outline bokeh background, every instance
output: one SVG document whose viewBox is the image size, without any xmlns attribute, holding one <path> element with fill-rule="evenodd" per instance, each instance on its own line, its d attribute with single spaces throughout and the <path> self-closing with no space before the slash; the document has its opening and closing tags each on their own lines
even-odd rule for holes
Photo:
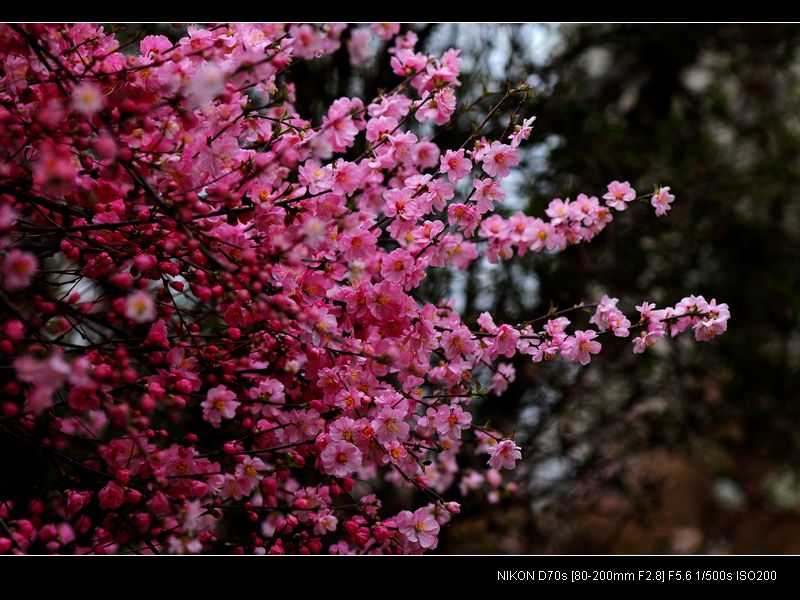
<svg viewBox="0 0 800 600">
<path fill-rule="evenodd" d="M 579 191 L 601 196 L 611 179 L 629 180 L 641 193 L 668 184 L 677 198 L 669 215 L 658 220 L 644 201 L 624 213 L 591 244 L 572 247 L 557 255 L 529 255 L 495 266 L 479 262 L 464 273 L 439 272 L 425 283 L 429 297 L 453 296 L 468 316 L 489 309 L 501 320 L 512 322 L 546 314 L 551 302 L 560 307 L 598 300 L 603 293 L 619 297 L 626 312 L 645 299 L 668 306 L 691 292 L 729 304 L 732 312 L 728 333 L 707 343 L 696 343 L 688 336 L 658 343 L 649 354 L 634 357 L 628 340 L 608 340 L 604 352 L 583 370 L 559 362 L 539 366 L 522 357 L 516 361 L 517 379 L 502 398 L 487 400 L 477 407 L 479 420 L 505 431 L 515 431 L 526 460 L 515 476 L 516 494 L 503 488 L 488 496 L 467 491 L 461 517 L 443 534 L 437 553 L 800 553 L 800 141 L 800 25 L 707 25 L 533 24 L 501 25 L 405 24 L 417 33 L 421 50 L 438 53 L 451 46 L 461 48 L 464 61 L 459 117 L 436 136 L 445 148 L 460 145 L 508 83 L 529 82 L 536 94 L 521 113 L 538 117 L 520 169 L 504 185 L 509 196 L 502 210 L 540 215 L 552 197 L 575 197 Z M 286 76 L 296 87 L 300 113 L 318 118 L 332 100 L 345 95 L 371 96 L 396 84 L 385 52 L 355 68 L 345 46 L 332 57 L 296 65 Z M 178 38 L 181 25 L 115 25 L 124 41 L 151 32 Z M 508 125 L 508 111 L 500 111 L 487 132 L 490 139 Z"/>
</svg>

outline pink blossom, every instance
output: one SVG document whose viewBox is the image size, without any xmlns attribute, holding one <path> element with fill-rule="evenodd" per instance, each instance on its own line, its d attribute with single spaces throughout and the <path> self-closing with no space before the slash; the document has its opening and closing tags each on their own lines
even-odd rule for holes
<svg viewBox="0 0 800 600">
<path fill-rule="evenodd" d="M 399 76 L 404 77 L 414 74 L 423 70 L 428 62 L 428 58 L 424 54 L 414 52 L 410 49 L 399 49 L 390 60 L 390 65 L 394 73 Z"/>
<path fill-rule="evenodd" d="M 456 106 L 456 101 L 454 92 L 451 87 L 446 87 L 431 95 L 416 112 L 416 119 L 422 122 L 432 119 L 438 125 L 442 125 L 448 122 L 455 110 Z"/>
<path fill-rule="evenodd" d="M 323 130 L 334 151 L 339 152 L 343 151 L 352 145 L 358 132 L 358 128 L 353 119 L 351 113 L 351 104 L 348 98 L 341 98 L 332 104 L 327 114 L 322 118 L 323 126 Z"/>
<path fill-rule="evenodd" d="M 124 503 L 125 492 L 123 488 L 113 482 L 109 482 L 106 486 L 101 489 L 98 494 L 100 508 L 114 510 L 119 508 Z"/>
<path fill-rule="evenodd" d="M 454 184 L 472 171 L 472 164 L 470 160 L 465 157 L 465 152 L 462 148 L 456 151 L 447 150 L 440 160 L 440 171 L 447 174 L 449 181 Z"/>
<path fill-rule="evenodd" d="M 730 318 L 730 313 L 727 303 L 717 304 L 715 299 L 711 299 L 705 309 L 706 315 L 702 317 L 693 327 L 696 340 L 701 341 L 707 341 L 717 335 L 724 333 L 727 329 L 727 324 Z"/>
<path fill-rule="evenodd" d="M 419 544 L 420 547 L 428 549 L 435 548 L 438 542 L 437 537 L 440 529 L 440 525 L 431 514 L 427 508 L 421 508 L 412 513 L 409 511 L 403 511 L 397 515 L 397 526 L 400 532 L 411 542 Z"/>
<path fill-rule="evenodd" d="M 506 177 L 510 173 L 510 169 L 519 163 L 519 156 L 518 151 L 514 147 L 495 141 L 490 146 L 483 156 L 482 163 L 483 169 L 489 176 L 502 178 Z"/>
<path fill-rule="evenodd" d="M 203 418 L 215 427 L 220 428 L 222 418 L 231 419 L 235 416 L 236 410 L 241 403 L 235 400 L 236 394 L 228 389 L 223 385 L 219 385 L 207 391 L 207 399 L 200 404 L 203 409 Z"/>
<path fill-rule="evenodd" d="M 642 353 L 647 349 L 653 346 L 657 340 L 663 337 L 663 331 L 641 331 L 640 334 L 633 339 L 633 344 L 634 346 L 633 353 Z"/>
<path fill-rule="evenodd" d="M 474 198 L 476 202 L 476 208 L 480 214 L 493 210 L 495 203 L 502 201 L 506 195 L 497 181 L 487 178 L 483 180 L 477 178 L 473 180 L 473 185 L 475 189 L 475 193 Z"/>
<path fill-rule="evenodd" d="M 513 365 L 509 363 L 500 363 L 497 368 L 497 372 L 493 374 L 491 381 L 491 388 L 494 394 L 499 395 L 503 394 L 508 388 L 509 384 L 515 380 L 516 376 L 516 371 Z"/>
<path fill-rule="evenodd" d="M 467 236 L 471 236 L 477 227 L 479 222 L 479 214 L 473 207 L 459 203 L 448 205 L 448 223 L 451 225 L 457 225 Z"/>
<path fill-rule="evenodd" d="M 195 107 L 202 107 L 207 105 L 224 91 L 224 74 L 218 66 L 212 62 L 206 62 L 198 69 L 188 81 L 185 91 L 186 95 L 189 100 L 190 106 Z"/>
<path fill-rule="evenodd" d="M 574 335 L 566 340 L 562 349 L 562 354 L 566 357 L 576 362 L 580 362 L 583 365 L 588 365 L 591 359 L 590 354 L 595 354 L 599 353 L 602 347 L 600 343 L 594 340 L 598 334 L 592 330 L 583 331 L 577 330 Z"/>
<path fill-rule="evenodd" d="M 627 181 L 621 183 L 616 180 L 607 185 L 608 191 L 603 197 L 607 202 L 608 205 L 620 211 L 624 211 L 627 207 L 627 203 L 636 199 L 636 192 Z"/>
<path fill-rule="evenodd" d="M 499 327 L 487 351 L 487 355 L 492 359 L 500 355 L 510 358 L 516 353 L 516 346 L 520 336 L 519 331 L 508 325 L 503 324 Z"/>
<path fill-rule="evenodd" d="M 489 333 L 497 333 L 497 327 L 493 320 L 491 315 L 487 312 L 483 312 L 478 316 L 477 322 L 481 329 Z"/>
<path fill-rule="evenodd" d="M 456 439 L 460 439 L 462 429 L 468 428 L 472 422 L 472 415 L 464 411 L 459 405 L 452 407 L 440 406 L 434 417 L 433 424 L 439 434 Z"/>
<path fill-rule="evenodd" d="M 674 201 L 675 196 L 669 193 L 671 188 L 667 186 L 659 188 L 657 192 L 651 197 L 651 204 L 655 209 L 655 213 L 657 217 L 665 215 L 671 208 L 670 204 Z"/>
<path fill-rule="evenodd" d="M 487 449 L 490 456 L 488 463 L 493 469 L 499 469 L 503 468 L 511 470 L 515 468 L 517 461 L 521 459 L 521 448 L 515 444 L 512 440 L 506 439 Z"/>
<path fill-rule="evenodd" d="M 407 438 L 409 433 L 409 426 L 405 419 L 406 416 L 403 410 L 388 408 L 384 408 L 372 422 L 371 424 L 377 439 L 382 443 L 387 443 L 397 440 L 403 440 Z"/>
<path fill-rule="evenodd" d="M 462 356 L 471 357 L 475 351 L 476 343 L 469 329 L 463 326 L 460 326 L 451 331 L 446 331 L 442 333 L 441 346 L 445 353 L 445 357 L 451 360 Z"/>
<path fill-rule="evenodd" d="M 16 248 L 12 248 L 6 254 L 2 261 L 2 265 L 0 268 L 0 274 L 2 274 L 2 285 L 5 290 L 13 292 L 21 290 L 31 285 L 34 276 L 38 268 L 38 262 L 35 255 L 29 252 L 20 250 Z"/>
<path fill-rule="evenodd" d="M 373 38 L 372 34 L 368 28 L 360 27 L 353 30 L 347 44 L 351 65 L 356 68 L 359 68 L 366 64 L 375 54 L 375 49 L 372 44 Z"/>
<path fill-rule="evenodd" d="M 104 104 L 104 96 L 100 89 L 90 83 L 82 83 L 74 87 L 72 94 L 72 108 L 77 112 L 90 116 L 101 110 Z"/>
<path fill-rule="evenodd" d="M 362 168 L 352 162 L 340 161 L 334 169 L 333 176 L 333 189 L 334 193 L 344 194 L 348 196 L 352 195 L 359 187 L 363 174 Z"/>
<path fill-rule="evenodd" d="M 138 323 L 144 323 L 153 321 L 157 315 L 155 303 L 150 295 L 145 290 L 140 290 L 128 296 L 125 303 L 125 313 L 128 318 Z"/>
<path fill-rule="evenodd" d="M 342 441 L 332 441 L 325 447 L 320 456 L 325 472 L 338 477 L 345 477 L 351 474 L 360 468 L 362 463 L 362 453 L 356 446 L 350 443 Z"/>
<path fill-rule="evenodd" d="M 407 279 L 412 272 L 415 263 L 413 258 L 405 249 L 399 248 L 383 257 L 381 264 L 381 274 L 385 280 L 401 285 L 404 285 Z"/>
<path fill-rule="evenodd" d="M 509 136 L 512 148 L 517 148 L 521 142 L 528 139 L 532 131 L 532 124 L 537 118 L 534 116 L 524 120 L 522 125 L 515 125 L 514 131 Z"/>
<path fill-rule="evenodd" d="M 330 165 L 321 166 L 320 163 L 314 160 L 309 160 L 298 168 L 299 180 L 302 184 L 308 186 L 308 191 L 312 194 L 318 194 L 324 191 L 331 190 L 334 185 L 334 179 L 333 170 Z"/>
<path fill-rule="evenodd" d="M 52 406 L 54 393 L 64 384 L 73 371 L 69 363 L 64 360 L 60 352 L 56 352 L 41 361 L 30 355 L 24 355 L 17 357 L 14 361 L 14 368 L 20 381 L 32 384 L 34 389 L 27 395 L 25 409 L 39 415 Z M 75 375 L 79 375 L 78 368 Z"/>
</svg>

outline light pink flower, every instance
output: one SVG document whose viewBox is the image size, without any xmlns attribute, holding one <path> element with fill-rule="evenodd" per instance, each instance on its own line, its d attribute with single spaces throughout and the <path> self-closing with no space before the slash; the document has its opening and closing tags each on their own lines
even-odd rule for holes
<svg viewBox="0 0 800 600">
<path fill-rule="evenodd" d="M 480 214 L 493 210 L 495 203 L 500 202 L 504 199 L 506 195 L 498 182 L 490 178 L 480 179 L 477 178 L 473 180 L 473 185 L 475 189 L 474 199 L 476 203 L 476 208 Z"/>
<path fill-rule="evenodd" d="M 156 317 L 156 306 L 151 296 L 145 290 L 139 290 L 128 296 L 125 303 L 125 315 L 129 318 L 137 323 L 145 323 L 153 321 Z"/>
<path fill-rule="evenodd" d="M 77 112 L 90 116 L 101 110 L 104 105 L 104 97 L 102 91 L 96 86 L 90 83 L 80 83 L 73 88 L 72 95 L 72 108 Z"/>
<path fill-rule="evenodd" d="M 519 154 L 517 150 L 511 146 L 495 141 L 490 146 L 483 156 L 483 170 L 492 177 L 498 177 L 503 178 L 509 175 L 510 169 L 519 163 Z"/>
<path fill-rule="evenodd" d="M 598 334 L 592 330 L 583 331 L 577 330 L 573 337 L 568 337 L 562 348 L 562 354 L 566 357 L 583 365 L 588 365 L 591 359 L 590 354 L 595 354 L 599 353 L 602 347 L 600 343 L 594 340 Z"/>
<path fill-rule="evenodd" d="M 454 151 L 448 149 L 440 159 L 440 171 L 447 174 L 449 181 L 455 184 L 472 170 L 472 164 L 470 160 L 465 157 L 465 149 Z"/>
<path fill-rule="evenodd" d="M 636 191 L 631 187 L 629 182 L 620 182 L 616 180 L 607 185 L 608 192 L 602 198 L 606 200 L 608 205 L 620 211 L 624 211 L 627 207 L 626 203 L 633 201 L 636 197 Z"/>
<path fill-rule="evenodd" d="M 361 467 L 362 461 L 362 453 L 356 446 L 350 443 L 336 440 L 338 441 L 331 441 L 325 448 L 320 455 L 323 467 L 326 473 L 339 477 L 344 477 L 348 476 Z"/>
<path fill-rule="evenodd" d="M 236 410 L 241 403 L 235 400 L 236 394 L 228 389 L 223 385 L 218 385 L 208 391 L 206 400 L 200 404 L 203 409 L 203 418 L 215 427 L 220 427 L 222 418 L 231 419 L 235 416 Z"/>
<path fill-rule="evenodd" d="M 2 275 L 2 287 L 8 291 L 19 291 L 29 286 L 38 268 L 38 262 L 35 255 L 29 252 L 20 250 L 16 248 L 13 248 L 7 252 L 0 268 Z"/>
<path fill-rule="evenodd" d="M 489 466 L 495 469 L 514 469 L 517 461 L 521 459 L 521 448 L 511 440 L 506 439 L 499 442 L 495 445 L 488 448 L 490 458 L 488 462 Z"/>
<path fill-rule="evenodd" d="M 412 513 L 409 511 L 402 511 L 396 518 L 398 530 L 411 542 L 417 543 L 420 547 L 428 549 L 435 548 L 437 544 L 437 536 L 440 529 L 440 525 L 432 515 L 428 508 L 421 508 Z"/>
<path fill-rule="evenodd" d="M 532 117 L 525 119 L 521 125 L 516 125 L 513 132 L 509 136 L 512 148 L 517 148 L 521 142 L 528 139 L 532 131 L 532 123 L 537 119 L 533 115 Z"/>
<path fill-rule="evenodd" d="M 665 215 L 671 208 L 670 204 L 674 201 L 675 196 L 669 193 L 671 188 L 667 185 L 666 187 L 662 187 L 651 197 L 651 204 L 655 209 L 655 213 L 657 217 Z"/>
</svg>

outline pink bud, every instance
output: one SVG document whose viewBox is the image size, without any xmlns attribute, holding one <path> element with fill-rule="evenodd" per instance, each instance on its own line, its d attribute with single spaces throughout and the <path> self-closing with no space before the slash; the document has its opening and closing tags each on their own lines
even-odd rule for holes
<svg viewBox="0 0 800 600">
<path fill-rule="evenodd" d="M 134 264 L 139 271 L 146 271 L 154 267 L 157 263 L 156 257 L 150 254 L 141 254 L 136 256 L 133 260 Z"/>
<path fill-rule="evenodd" d="M 17 341 L 24 337 L 24 325 L 19 320 L 15 319 L 11 319 L 6 322 L 4 329 L 5 334 L 10 340 Z"/>
</svg>

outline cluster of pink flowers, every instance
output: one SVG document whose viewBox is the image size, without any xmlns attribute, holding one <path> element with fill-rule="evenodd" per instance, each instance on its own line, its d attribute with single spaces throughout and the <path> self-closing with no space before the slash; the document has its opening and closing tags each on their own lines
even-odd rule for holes
<svg viewBox="0 0 800 600">
<path fill-rule="evenodd" d="M 353 65 L 365 64 L 385 44 L 397 86 L 374 99 L 339 98 L 317 124 L 296 112 L 294 87 L 281 76 L 296 63 L 338 50 L 346 25 L 241 24 L 193 27 L 176 44 L 161 35 L 142 38 L 138 54 L 126 54 L 101 26 L 79 25 L 0 25 L 0 286 L 5 307 L 0 324 L 0 358 L 14 373 L 1 389 L 0 428 L 21 444 L 50 451 L 67 473 L 61 489 L 24 499 L 0 497 L 0 552 L 107 553 L 113 552 L 418 553 L 437 547 L 439 531 L 461 508 L 443 497 L 455 486 L 467 490 L 489 481 L 494 494 L 523 453 L 514 440 L 474 424 L 469 405 L 484 383 L 499 395 L 515 377 L 511 359 L 521 353 L 537 361 L 562 357 L 585 365 L 602 349 L 598 338 L 607 331 L 623 338 L 640 326 L 634 348 L 638 353 L 659 338 L 692 328 L 697 340 L 708 340 L 727 328 L 728 306 L 692 296 L 662 311 L 645 302 L 634 325 L 604 296 L 588 328 L 568 333 L 569 319 L 553 315 L 543 324 L 497 324 L 485 312 L 471 328 L 448 302 L 422 303 L 413 294 L 431 268 L 465 268 L 480 256 L 495 260 L 591 240 L 637 196 L 628 183 L 611 183 L 604 204 L 594 196 L 551 201 L 544 218 L 491 214 L 506 196 L 501 183 L 521 161 L 519 145 L 532 135 L 532 116 L 490 142 L 477 131 L 458 149 L 443 149 L 412 130 L 416 121 L 444 125 L 456 114 L 461 59 L 455 49 L 436 57 L 415 50 L 417 36 L 393 23 L 355 28 L 346 39 Z M 388 515 L 379 496 L 387 484 L 422 491 L 429 503 Z M 669 188 L 660 188 L 650 200 L 660 216 L 670 209 Z M 464 472 L 456 460 L 466 455 L 479 465 Z M 515 88 L 496 107 L 528 89 Z M 363 140 L 368 150 L 356 157 L 354 147 Z"/>
</svg>

